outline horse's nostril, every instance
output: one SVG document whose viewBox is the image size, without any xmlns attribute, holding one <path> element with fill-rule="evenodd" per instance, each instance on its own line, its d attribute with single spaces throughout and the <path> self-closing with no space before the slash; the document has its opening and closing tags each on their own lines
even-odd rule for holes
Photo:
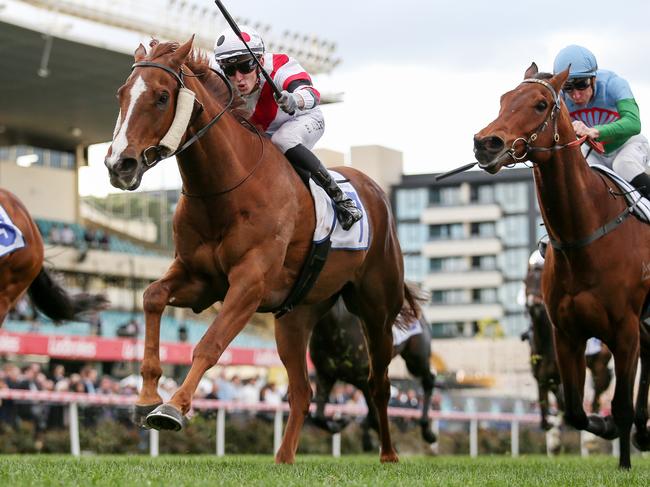
<svg viewBox="0 0 650 487">
<path fill-rule="evenodd" d="M 497 152 L 503 149 L 504 145 L 504 141 L 500 138 L 496 136 L 492 136 L 485 139 L 484 142 L 486 149 L 492 152 Z"/>
<path fill-rule="evenodd" d="M 116 165 L 116 171 L 120 173 L 130 173 L 134 171 L 137 167 L 138 163 L 135 158 L 121 158 Z"/>
</svg>

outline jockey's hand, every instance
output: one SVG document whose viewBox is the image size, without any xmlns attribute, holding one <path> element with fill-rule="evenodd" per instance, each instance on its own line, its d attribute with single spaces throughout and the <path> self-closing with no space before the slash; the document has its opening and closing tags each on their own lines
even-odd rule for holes
<svg viewBox="0 0 650 487">
<path fill-rule="evenodd" d="M 575 120 L 572 123 L 575 132 L 578 137 L 586 136 L 592 139 L 596 140 L 600 135 L 599 131 L 595 128 L 586 126 L 582 121 Z"/>
<path fill-rule="evenodd" d="M 293 114 L 297 110 L 299 109 L 299 101 L 302 101 L 302 98 L 298 99 L 299 95 L 294 93 L 290 93 L 286 90 L 281 92 L 280 96 L 276 98 L 279 107 L 285 112 L 289 114 Z"/>
</svg>

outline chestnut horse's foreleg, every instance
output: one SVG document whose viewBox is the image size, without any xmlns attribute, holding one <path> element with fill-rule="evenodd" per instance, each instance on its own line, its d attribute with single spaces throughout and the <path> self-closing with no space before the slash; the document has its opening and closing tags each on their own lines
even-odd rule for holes
<svg viewBox="0 0 650 487">
<path fill-rule="evenodd" d="M 614 347 L 610 347 L 614 356 L 616 381 L 614 397 L 612 403 L 612 413 L 615 425 L 615 430 L 612 434 L 618 433 L 620 440 L 620 448 L 619 467 L 626 469 L 631 468 L 630 455 L 630 439 L 631 429 L 634 419 L 633 394 L 634 383 L 639 355 L 639 325 L 638 316 L 631 316 L 618 325 L 618 330 Z"/>
<path fill-rule="evenodd" d="M 554 328 L 556 351 L 556 356 L 560 373 L 564 399 L 565 411 L 565 419 L 567 423 L 577 429 L 582 430 L 587 429 L 589 421 L 583 407 L 583 401 L 585 377 L 585 360 L 584 351 L 586 346 L 586 342 L 573 339 L 558 328 Z"/>
<path fill-rule="evenodd" d="M 198 299 L 204 296 L 207 287 L 205 282 L 192 278 L 177 260 L 171 266 L 164 277 L 148 286 L 144 294 L 143 303 L 145 318 L 145 333 L 144 354 L 141 369 L 143 383 L 141 391 L 137 401 L 135 418 L 136 422 L 142 424 L 146 415 L 156 406 L 163 402 L 158 393 L 158 382 L 162 372 L 159 354 L 159 340 L 161 315 L 168 304 L 179 307 L 192 307 L 197 303 Z"/>
<path fill-rule="evenodd" d="M 390 382 L 388 376 L 388 366 L 393 356 L 393 347 L 392 326 L 404 301 L 403 295 L 394 291 L 402 286 L 390 286 L 390 279 L 385 275 L 378 275 L 376 280 L 369 276 L 365 293 L 358 291 L 344 295 L 346 305 L 362 319 L 363 327 L 368 347 L 370 362 L 368 385 L 376 408 L 381 446 L 380 462 L 398 462 L 399 458 L 392 444 L 387 409 L 390 393 Z M 376 282 L 382 282 L 384 286 L 377 286 Z M 394 295 L 386 294 L 393 290 Z"/>
<path fill-rule="evenodd" d="M 294 462 L 299 439 L 299 435 L 305 418 L 309 411 L 309 405 L 312 395 L 308 377 L 306 353 L 310 333 L 319 316 L 312 307 L 300 306 L 275 322 L 275 335 L 278 353 L 286 369 L 288 376 L 288 396 L 290 407 L 290 412 L 281 445 L 275 456 L 275 463 L 290 464 Z"/>
<path fill-rule="evenodd" d="M 225 297 L 221 311 L 197 344 L 194 349 L 191 367 L 183 383 L 170 400 L 168 404 L 184 415 L 189 411 L 192 398 L 201 379 L 206 371 L 217 363 L 223 352 L 231 342 L 245 326 L 259 306 L 264 292 L 264 272 L 260 270 L 259 262 L 252 260 L 242 260 L 232 269 L 228 276 L 230 286 Z"/>
</svg>

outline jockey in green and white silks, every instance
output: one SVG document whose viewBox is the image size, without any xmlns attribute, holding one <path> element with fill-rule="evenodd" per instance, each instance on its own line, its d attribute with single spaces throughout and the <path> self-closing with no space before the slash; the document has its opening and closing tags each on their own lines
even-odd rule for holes
<svg viewBox="0 0 650 487">
<path fill-rule="evenodd" d="M 604 144 L 605 154 L 590 151 L 588 145 L 583 145 L 583 152 L 590 164 L 601 164 L 613 170 L 634 186 L 644 197 L 650 197 L 650 177 L 646 173 L 649 158 L 650 146 L 646 137 L 640 134 L 641 128 L 639 109 L 628 82 L 614 72 L 600 69 L 592 52 L 582 46 L 570 45 L 561 50 L 555 58 L 553 72 L 557 74 L 569 67 L 570 71 L 562 91 L 563 99 L 570 113 L 576 135 L 580 137 L 586 135 Z"/>
</svg>

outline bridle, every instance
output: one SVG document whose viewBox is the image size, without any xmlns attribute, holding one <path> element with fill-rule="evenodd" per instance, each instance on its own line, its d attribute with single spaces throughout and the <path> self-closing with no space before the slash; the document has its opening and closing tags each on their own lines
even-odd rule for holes
<svg viewBox="0 0 650 487">
<path fill-rule="evenodd" d="M 557 129 L 558 114 L 561 107 L 559 94 L 550 83 L 544 80 L 532 78 L 528 78 L 521 83 L 536 83 L 541 85 L 550 91 L 553 96 L 554 103 L 546 118 L 529 137 L 527 140 L 522 137 L 514 140 L 511 148 L 506 151 L 515 162 L 520 162 L 532 152 L 556 152 L 563 149 L 571 147 L 578 147 L 587 139 L 587 135 L 565 144 L 558 144 L 559 140 L 559 135 Z M 593 233 L 583 238 L 574 241 L 566 242 L 562 242 L 549 237 L 549 240 L 554 249 L 562 251 L 579 249 L 585 247 L 616 229 L 633 213 L 638 202 L 642 198 L 638 198 L 631 206 L 627 207 L 612 219 L 596 229 Z M 549 147 L 537 147 L 529 145 L 537 140 L 539 134 L 547 128 L 551 119 L 553 122 L 553 133 L 554 145 Z M 519 140 L 524 142 L 525 150 L 523 156 L 517 156 L 515 146 Z"/>
<path fill-rule="evenodd" d="M 218 122 L 221 118 L 231 106 L 234 100 L 234 90 L 229 80 L 219 71 L 210 68 L 213 73 L 217 74 L 227 87 L 229 94 L 229 98 L 227 103 L 222 110 L 183 144 L 170 154 L 165 153 L 169 151 L 160 144 L 149 147 L 143 151 L 143 160 L 145 165 L 149 168 L 153 167 L 161 160 L 175 156 L 181 153 L 204 135 L 214 124 Z M 255 125 L 247 121 L 244 121 L 254 130 L 261 142 L 261 153 L 257 162 L 251 171 L 239 181 L 227 189 L 214 192 L 209 194 L 203 195 L 192 194 L 187 192 L 182 187 L 181 192 L 186 197 L 207 198 L 227 193 L 239 187 L 253 175 L 263 159 L 264 155 L 264 145 L 263 136 Z M 162 69 L 176 79 L 179 86 L 179 90 L 186 89 L 183 77 L 185 76 L 198 77 L 202 75 L 186 74 L 181 67 L 178 72 L 167 66 L 162 64 L 148 61 L 141 61 L 133 64 L 131 70 L 140 67 L 149 67 Z M 194 101 L 200 105 L 199 114 L 203 109 L 203 105 L 197 100 Z M 148 155 L 150 152 L 154 152 L 154 157 L 150 159 Z M 188 126 L 192 123 L 189 121 Z"/>
<path fill-rule="evenodd" d="M 229 100 L 222 110 L 183 144 L 170 154 L 166 154 L 167 149 L 160 145 L 154 145 L 149 147 L 143 151 L 143 160 L 145 165 L 149 168 L 153 167 L 161 160 L 175 156 L 182 152 L 204 135 L 225 113 L 230 107 L 234 100 L 234 91 L 228 79 L 223 75 L 217 71 L 213 70 L 224 82 L 229 92 Z M 165 65 L 149 61 L 141 61 L 133 64 L 131 68 L 132 70 L 139 67 L 149 67 L 161 69 L 173 76 L 179 85 L 179 89 L 186 88 L 183 77 L 188 76 L 198 77 L 198 75 L 192 75 L 184 73 L 182 67 L 177 72 Z M 200 107 L 199 112 L 204 110 L 201 103 L 197 101 Z M 149 157 L 150 152 L 155 156 Z"/>
<path fill-rule="evenodd" d="M 522 137 L 518 137 L 512 142 L 511 147 L 504 152 L 516 163 L 522 162 L 528 157 L 530 153 L 539 152 L 555 152 L 567 148 L 580 146 L 587 140 L 587 136 L 584 136 L 565 144 L 558 144 L 560 136 L 557 129 L 558 123 L 558 116 L 561 106 L 561 102 L 560 95 L 550 83 L 545 80 L 533 78 L 527 78 L 521 83 L 535 83 L 541 85 L 550 91 L 553 97 L 554 102 L 548 114 L 545 119 L 533 132 L 528 138 Z M 554 145 L 547 147 L 539 147 L 531 145 L 536 141 L 540 133 L 544 131 L 549 125 L 552 120 L 553 124 L 553 135 Z M 517 145 L 523 143 L 524 152 L 519 155 L 517 153 Z"/>
</svg>

